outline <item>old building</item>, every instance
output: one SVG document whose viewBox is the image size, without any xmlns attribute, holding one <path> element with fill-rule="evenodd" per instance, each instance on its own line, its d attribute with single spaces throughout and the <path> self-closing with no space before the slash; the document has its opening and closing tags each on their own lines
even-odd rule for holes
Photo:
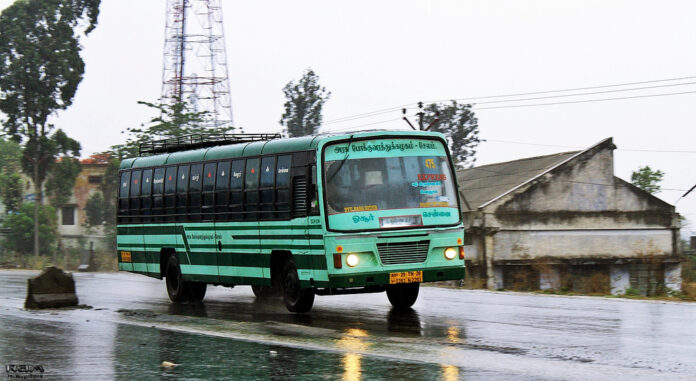
<svg viewBox="0 0 696 381">
<path fill-rule="evenodd" d="M 81 171 L 76 179 L 72 194 L 68 203 L 57 210 L 58 218 L 58 230 L 64 246 L 85 248 L 93 244 L 95 248 L 103 247 L 105 243 L 103 230 L 99 228 L 88 229 L 85 225 L 86 217 L 85 207 L 90 196 L 96 192 L 100 191 L 104 173 L 109 162 L 107 156 L 95 154 L 86 159 L 80 161 L 81 167 Z"/>
<path fill-rule="evenodd" d="M 102 248 L 107 247 L 103 230 L 99 228 L 88 229 L 85 225 L 86 217 L 85 207 L 90 196 L 100 190 L 104 174 L 110 159 L 104 155 L 96 154 L 80 161 L 81 171 L 76 179 L 72 194 L 66 204 L 56 209 L 57 217 L 57 227 L 58 233 L 61 237 L 61 242 L 64 247 L 88 248 L 91 244 L 95 248 Z M 22 174 L 23 194 L 25 201 L 32 202 L 35 198 L 35 191 L 30 177 Z M 0 201 L 0 225 L 2 221 L 2 217 L 6 214 L 3 203 Z M 44 198 L 44 203 L 49 203 L 48 198 Z M 0 238 L 4 232 L 0 230 Z"/>
<path fill-rule="evenodd" d="M 679 222 L 674 206 L 613 175 L 613 141 L 609 138 L 584 150 L 523 159 L 459 170 L 458 175 L 467 232 L 465 239 L 470 277 L 478 279 L 491 289 L 560 289 L 587 292 L 603 292 L 622 293 L 629 289 L 643 294 L 681 287 L 681 260 L 678 252 Z"/>
</svg>

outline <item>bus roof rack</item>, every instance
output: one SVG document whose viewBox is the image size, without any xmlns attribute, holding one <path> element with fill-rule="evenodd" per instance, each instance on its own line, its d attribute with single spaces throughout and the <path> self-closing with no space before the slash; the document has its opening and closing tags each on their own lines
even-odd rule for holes
<svg viewBox="0 0 696 381">
<path fill-rule="evenodd" d="M 194 134 L 152 141 L 139 144 L 139 156 L 163 153 L 170 153 L 200 148 L 210 147 L 214 146 L 272 140 L 281 138 L 281 135 L 277 133 L 273 134 L 262 134 L 239 133 L 235 134 Z"/>
</svg>

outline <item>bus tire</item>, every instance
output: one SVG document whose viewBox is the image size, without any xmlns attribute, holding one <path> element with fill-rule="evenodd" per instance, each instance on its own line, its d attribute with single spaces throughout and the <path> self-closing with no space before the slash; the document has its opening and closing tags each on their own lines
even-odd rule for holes
<svg viewBox="0 0 696 381">
<path fill-rule="evenodd" d="M 165 278 L 168 296 L 172 302 L 177 303 L 184 302 L 188 297 L 186 290 L 186 285 L 183 279 L 180 268 L 178 259 L 176 254 L 171 254 L 167 260 L 165 271 Z"/>
<path fill-rule="evenodd" d="M 313 290 L 309 288 L 302 289 L 294 260 L 290 257 L 286 262 L 283 268 L 282 275 L 282 292 L 284 301 L 288 310 L 297 313 L 304 313 L 310 311 L 314 301 L 315 295 Z"/>
<path fill-rule="evenodd" d="M 205 296 L 207 288 L 207 283 L 197 282 L 184 282 L 185 287 L 188 291 L 189 301 L 198 303 L 202 302 Z"/>
<path fill-rule="evenodd" d="M 406 284 L 388 285 L 386 290 L 387 296 L 394 309 L 401 310 L 409 309 L 416 301 L 419 293 L 419 287 L 420 283 L 410 283 Z"/>
<path fill-rule="evenodd" d="M 261 299 L 263 299 L 268 298 L 272 296 L 272 291 L 270 286 L 251 285 L 252 290 L 256 298 Z"/>
</svg>

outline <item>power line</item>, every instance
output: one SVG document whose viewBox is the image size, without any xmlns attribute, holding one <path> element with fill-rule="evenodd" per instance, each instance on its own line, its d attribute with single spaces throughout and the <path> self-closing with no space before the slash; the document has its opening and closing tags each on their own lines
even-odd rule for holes
<svg viewBox="0 0 696 381">
<path fill-rule="evenodd" d="M 453 100 L 469 100 L 484 99 L 508 97 L 534 95 L 551 93 L 597 89 L 615 87 L 655 83 L 675 81 L 680 80 L 685 80 L 696 79 L 696 76 L 689 76 L 687 77 L 682 77 L 665 79 L 634 82 L 606 85 L 595 86 L 575 88 L 532 92 L 519 93 L 503 95 L 496 95 L 479 97 L 459 98 Z M 445 100 L 429 101 L 429 103 L 437 103 L 450 101 L 450 99 Z"/>
<path fill-rule="evenodd" d="M 489 109 L 519 108 L 526 107 L 548 106 L 553 105 L 570 104 L 583 103 L 598 102 L 619 100 L 634 99 L 656 97 L 670 96 L 677 95 L 692 94 L 696 93 L 696 91 L 686 91 L 684 92 L 664 93 L 660 94 L 656 94 L 642 95 L 622 97 L 608 98 L 594 99 L 571 101 L 556 102 L 519 105 L 496 106 L 488 107 L 478 107 L 474 106 L 474 109 L 480 110 Z"/>
<path fill-rule="evenodd" d="M 476 105 L 480 104 L 501 103 L 515 102 L 532 100 L 545 99 L 580 96 L 601 94 L 610 93 L 630 91 L 651 89 L 669 87 L 691 85 L 696 84 L 696 82 L 687 82 L 684 83 L 650 86 L 622 89 L 608 90 L 592 92 L 577 93 L 556 95 L 537 97 L 515 99 L 477 102 Z"/>
<path fill-rule="evenodd" d="M 491 142 L 498 143 L 517 144 L 524 145 L 539 146 L 561 148 L 579 149 L 583 149 L 584 147 L 573 146 L 559 145 L 546 144 L 525 142 L 512 141 L 491 139 L 483 139 L 482 142 Z M 644 149 L 635 149 L 617 148 L 616 150 L 620 151 L 639 152 L 645 152 L 668 153 L 696 153 L 696 151 L 688 150 L 666 150 Z"/>
<path fill-rule="evenodd" d="M 483 96 L 453 99 L 460 101 L 468 100 L 473 101 L 486 99 L 545 94 L 574 91 L 578 91 L 645 84 L 667 82 L 682 80 L 696 79 L 696 76 L 683 77 L 644 81 L 605 85 L 574 88 L 542 91 L 517 93 L 500 95 Z M 606 91 L 575 94 L 560 94 L 552 96 L 523 99 L 502 100 L 486 102 L 479 102 L 479 104 L 490 103 L 512 102 L 528 100 L 587 95 L 591 95 L 603 93 L 640 90 L 654 88 L 696 84 L 696 82 L 683 83 L 654 86 L 649 86 L 637 88 L 612 90 Z M 414 104 L 416 102 L 408 104 L 357 114 L 350 115 L 329 120 L 324 122 L 323 125 L 329 124 L 340 123 L 353 120 L 380 115 L 402 109 Z M 451 99 L 443 100 L 429 101 L 425 103 L 438 103 L 453 100 Z"/>
</svg>

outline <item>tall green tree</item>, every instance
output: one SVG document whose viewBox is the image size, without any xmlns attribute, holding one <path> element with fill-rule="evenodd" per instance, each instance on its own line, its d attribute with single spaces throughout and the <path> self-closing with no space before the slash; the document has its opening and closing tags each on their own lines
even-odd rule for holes
<svg viewBox="0 0 696 381">
<path fill-rule="evenodd" d="M 34 254 L 39 255 L 39 207 L 43 201 L 42 188 L 50 170 L 60 156 L 79 157 L 79 144 L 49 123 L 49 116 L 70 106 L 84 73 L 84 62 L 80 56 L 81 46 L 79 42 L 81 37 L 91 32 L 96 26 L 100 0 L 18 0 L 0 13 L 0 109 L 6 117 L 3 123 L 4 131 L 16 141 L 24 143 L 22 169 L 32 178 L 36 192 L 36 207 L 34 213 Z"/>
<path fill-rule="evenodd" d="M 286 99 L 284 106 L 285 110 L 279 122 L 286 130 L 288 136 L 292 137 L 310 135 L 317 133 L 322 121 L 322 109 L 324 104 L 332 94 L 319 84 L 319 78 L 312 69 L 307 69 L 298 82 L 291 81 L 282 89 Z"/>
<path fill-rule="evenodd" d="M 6 214 L 18 211 L 23 199 L 23 182 L 19 173 L 21 166 L 22 151 L 20 145 L 13 141 L 0 139 L 0 196 L 5 207 Z"/>
<path fill-rule="evenodd" d="M 659 184 L 663 179 L 664 175 L 664 172 L 657 170 L 652 170 L 649 166 L 639 167 L 639 169 L 632 172 L 631 178 L 631 182 L 635 185 L 644 190 L 652 194 L 660 192 L 661 188 Z"/>
<path fill-rule="evenodd" d="M 443 133 L 448 141 L 453 160 L 457 166 L 468 167 L 474 164 L 475 160 L 476 149 L 481 140 L 479 137 L 478 120 L 475 115 L 470 104 L 461 104 L 452 99 L 451 104 L 437 103 L 427 104 L 423 109 L 423 117 L 422 124 L 424 129 L 431 125 L 430 131 Z"/>
<path fill-rule="evenodd" d="M 187 101 L 182 101 L 171 104 L 162 102 L 154 103 L 142 101 L 138 101 L 139 104 L 149 107 L 157 113 L 146 123 L 141 124 L 141 126 L 128 128 L 124 131 L 128 136 L 125 143 L 112 146 L 110 153 L 115 157 L 121 159 L 138 155 L 138 148 L 140 144 L 162 139 L 190 135 L 203 135 L 232 133 L 236 128 L 232 126 L 212 126 L 212 114 L 208 111 L 198 111 Z"/>
</svg>

